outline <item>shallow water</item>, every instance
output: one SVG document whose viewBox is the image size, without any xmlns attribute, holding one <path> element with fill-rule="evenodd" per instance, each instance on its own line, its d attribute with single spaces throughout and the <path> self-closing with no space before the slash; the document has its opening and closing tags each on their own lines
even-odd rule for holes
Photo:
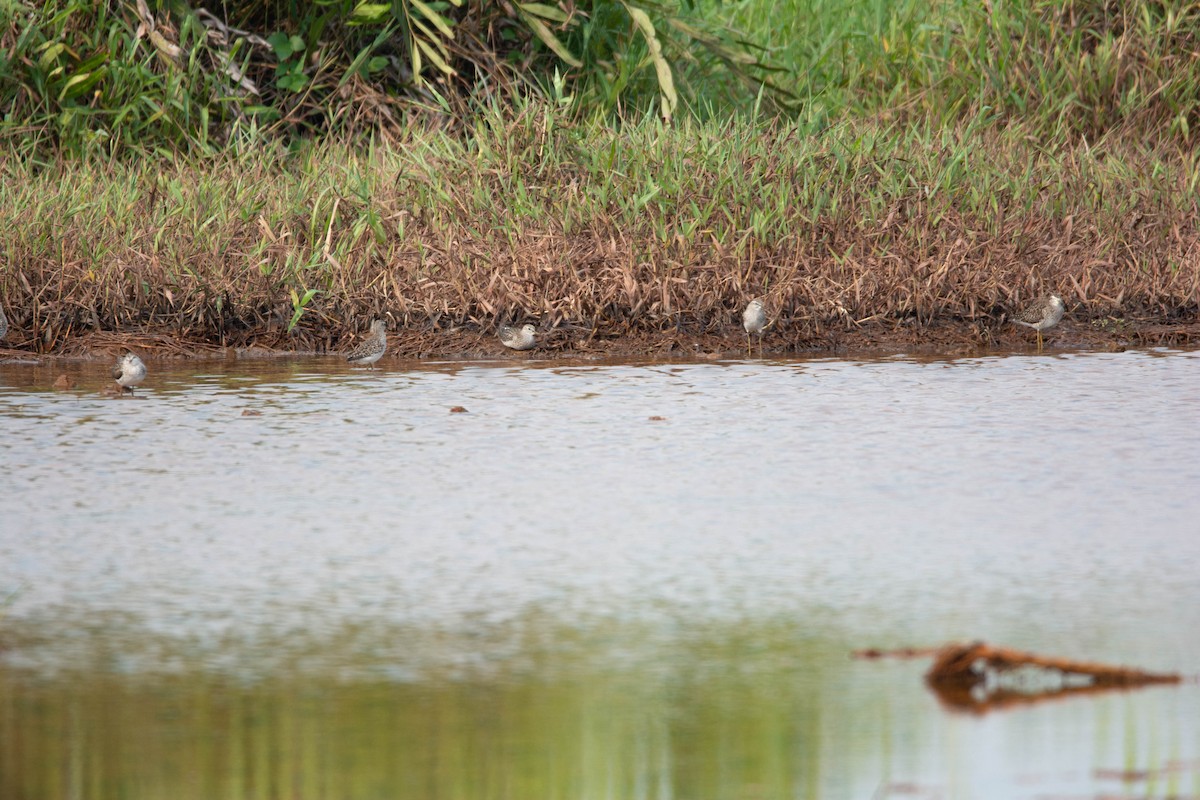
<svg viewBox="0 0 1200 800">
<path fill-rule="evenodd" d="M 96 365 L 0 366 L 0 460 L 5 470 L 0 549 L 0 797 L 312 797 L 907 797 L 1200 796 L 1200 688 L 1196 684 L 1065 700 L 972 717 L 943 708 L 921 683 L 926 661 L 852 662 L 851 650 L 982 639 L 1027 650 L 1196 674 L 1200 643 L 1200 353 L 1165 351 L 930 360 L 566 364 L 550 362 L 391 364 L 381 371 L 350 370 L 334 359 L 150 365 L 151 377 L 132 399 L 101 396 L 105 371 Z M 49 389 L 64 370 L 79 383 L 72 393 Z"/>
</svg>

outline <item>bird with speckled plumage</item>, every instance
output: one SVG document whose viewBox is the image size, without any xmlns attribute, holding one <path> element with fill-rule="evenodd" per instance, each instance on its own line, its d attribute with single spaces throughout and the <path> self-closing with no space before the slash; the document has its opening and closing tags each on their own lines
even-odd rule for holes
<svg viewBox="0 0 1200 800">
<path fill-rule="evenodd" d="M 536 346 L 536 327 L 531 324 L 525 324 L 519 330 L 509 326 L 500 326 L 498 333 L 498 338 L 505 347 L 515 350 L 529 350 Z"/>
<path fill-rule="evenodd" d="M 1061 298 L 1054 294 L 1048 294 L 1013 315 L 1012 323 L 1032 328 L 1037 332 L 1037 349 L 1040 354 L 1043 348 L 1043 331 L 1057 324 L 1062 318 L 1065 312 L 1065 306 Z"/>
<path fill-rule="evenodd" d="M 381 359 L 387 350 L 386 327 L 386 321 L 377 318 L 371 323 L 369 336 L 357 345 L 346 354 L 346 359 L 350 364 L 363 365 L 369 367 Z"/>
</svg>

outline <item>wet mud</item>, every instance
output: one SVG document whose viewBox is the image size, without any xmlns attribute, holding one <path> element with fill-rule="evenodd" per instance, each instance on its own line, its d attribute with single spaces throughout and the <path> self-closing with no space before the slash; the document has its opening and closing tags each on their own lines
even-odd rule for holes
<svg viewBox="0 0 1200 800">
<path fill-rule="evenodd" d="M 687 357 L 718 358 L 753 356 L 834 355 L 840 356 L 906 354 L 957 356 L 985 355 L 996 352 L 1037 352 L 1033 332 L 1002 321 L 986 320 L 923 323 L 914 319 L 870 323 L 820 331 L 773 329 L 748 349 L 746 338 L 735 326 L 718 332 L 694 332 L 682 328 L 657 331 L 598 329 L 567 325 L 540 331 L 535 349 L 517 354 L 501 345 L 494 332 L 468 325 L 441 330 L 401 329 L 388 332 L 388 350 L 384 359 L 460 358 L 473 360 L 525 358 Z M 39 351 L 36 341 L 23 340 L 18 332 L 10 331 L 7 341 L 0 342 L 0 363 L 37 361 L 49 357 L 76 359 L 109 358 L 128 348 L 145 357 L 164 359 L 264 358 L 292 355 L 334 355 L 350 350 L 357 340 L 352 334 L 322 339 L 296 339 L 276 330 L 220 341 L 166 331 L 83 332 L 68 339 L 52 352 Z M 1047 332 L 1044 351 L 1118 351 L 1128 348 L 1161 347 L 1191 347 L 1200 345 L 1200 318 L 1170 321 L 1105 318 L 1069 321 Z"/>
</svg>

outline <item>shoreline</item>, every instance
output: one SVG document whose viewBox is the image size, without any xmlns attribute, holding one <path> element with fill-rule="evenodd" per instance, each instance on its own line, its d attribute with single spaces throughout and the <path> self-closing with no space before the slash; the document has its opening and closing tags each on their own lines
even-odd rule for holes
<svg viewBox="0 0 1200 800">
<path fill-rule="evenodd" d="M 522 353 L 503 348 L 493 332 L 464 326 L 446 331 L 390 331 L 387 352 L 383 360 L 418 360 L 434 358 L 477 360 L 613 358 L 717 358 L 745 356 L 745 336 L 731 327 L 724 333 L 693 333 L 685 331 L 609 332 L 566 326 L 538 333 L 538 346 Z M 830 329 L 814 337 L 810 332 L 785 329 L 767 333 L 763 341 L 762 356 L 878 356 L 903 354 L 958 357 L 984 356 L 999 352 L 1036 354 L 1033 332 L 1003 321 L 984 319 L 919 325 L 914 321 L 873 322 L 849 328 Z M 331 339 L 326 347 L 286 347 L 287 335 L 279 333 L 245 337 L 242 341 L 223 344 L 170 331 L 104 332 L 77 334 L 53 352 L 39 353 L 12 341 L 0 342 L 0 364 L 111 360 L 125 349 L 154 360 L 210 360 L 336 356 L 348 351 L 356 340 Z M 1200 346 L 1200 315 L 1172 322 L 1103 318 L 1068 321 L 1047 332 L 1044 352 L 1083 351 L 1119 351 L 1127 349 Z M 757 341 L 753 342 L 753 356 L 760 355 Z"/>
<path fill-rule="evenodd" d="M 41 172 L 0 159 L 6 201 L 1 206 L 0 301 L 12 325 L 3 347 L 71 356 L 112 355 L 126 345 L 149 357 L 223 357 L 225 352 L 331 353 L 350 350 L 379 315 L 388 321 L 392 357 L 499 357 L 496 325 L 534 323 L 542 356 L 745 353 L 740 314 L 752 297 L 764 301 L 771 320 L 763 353 L 931 352 L 966 353 L 1001 347 L 1032 349 L 1035 335 L 1006 321 L 1038 298 L 1056 292 L 1067 305 L 1067 318 L 1049 334 L 1052 347 L 1109 348 L 1195 344 L 1200 296 L 1200 211 L 1187 177 L 1195 172 L 1188 157 L 1113 141 L 1101 151 L 1068 149 L 1057 157 L 1014 133 L 893 129 L 862 123 L 808 136 L 780 126 L 692 124 L 666 130 L 545 127 L 481 130 L 472 144 L 415 132 L 409 145 L 358 150 L 317 145 L 280 161 L 256 157 L 165 165 L 150 161 L 99 168 L 66 161 Z M 517 135 L 541 154 L 535 184 L 522 159 L 506 157 Z M 940 136 L 956 136 L 963 159 L 948 158 Z"/>
</svg>

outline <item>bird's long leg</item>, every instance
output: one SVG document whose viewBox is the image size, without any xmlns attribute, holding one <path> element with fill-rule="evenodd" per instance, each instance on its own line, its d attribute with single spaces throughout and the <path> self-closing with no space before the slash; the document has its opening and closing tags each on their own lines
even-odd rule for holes
<svg viewBox="0 0 1200 800">
<path fill-rule="evenodd" d="M 749 331 L 746 331 L 747 345 L 747 355 L 748 359 L 752 354 L 751 345 L 751 336 Z"/>
<path fill-rule="evenodd" d="M 1043 344 L 1042 333 L 1040 329 L 1036 329 L 1037 337 L 1037 351 L 1040 355 L 1043 349 Z"/>
</svg>

